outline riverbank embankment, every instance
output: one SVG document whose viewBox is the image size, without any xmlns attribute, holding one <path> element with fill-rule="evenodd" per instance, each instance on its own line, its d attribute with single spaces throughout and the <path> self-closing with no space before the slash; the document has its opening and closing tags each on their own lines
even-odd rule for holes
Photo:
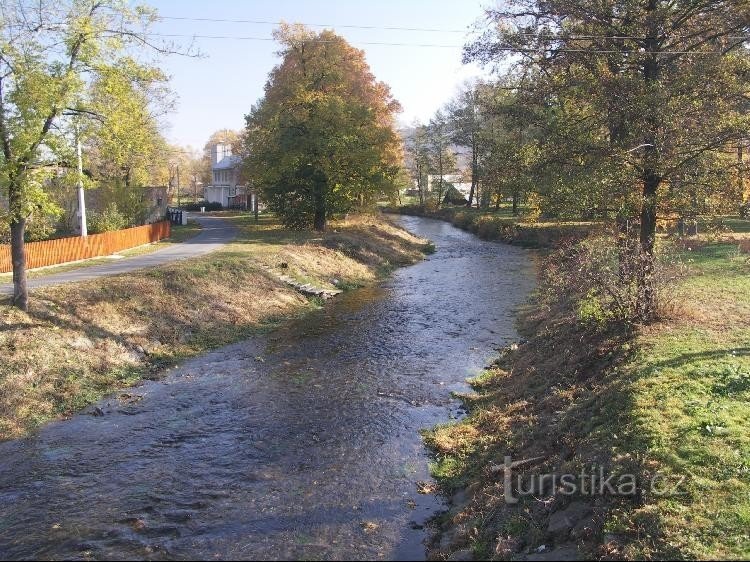
<svg viewBox="0 0 750 562">
<path fill-rule="evenodd" d="M 142 379 L 159 377 L 165 368 L 182 359 L 276 327 L 286 319 L 303 314 L 321 305 L 321 300 L 302 291 L 298 287 L 313 287 L 334 292 L 374 283 L 395 267 L 418 261 L 431 246 L 379 215 L 363 215 L 332 223 L 326 234 L 286 230 L 273 217 L 263 216 L 257 225 L 250 216 L 232 216 L 240 232 L 236 240 L 222 249 L 201 257 L 160 267 L 64 286 L 47 287 L 33 291 L 28 314 L 6 305 L 0 305 L 0 346 L 6 350 L 0 372 L 0 439 L 16 438 L 50 419 L 68 416 L 115 390 L 125 388 Z"/>
</svg>

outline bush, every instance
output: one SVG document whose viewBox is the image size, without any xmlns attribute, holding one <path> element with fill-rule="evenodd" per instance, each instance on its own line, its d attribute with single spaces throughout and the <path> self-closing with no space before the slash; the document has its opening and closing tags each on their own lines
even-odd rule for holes
<svg viewBox="0 0 750 562">
<path fill-rule="evenodd" d="M 490 215 L 481 215 L 475 222 L 475 228 L 472 229 L 480 238 L 488 240 L 498 240 L 511 238 L 513 226 L 507 223 L 503 218 Z"/>
<path fill-rule="evenodd" d="M 54 217 L 46 215 L 33 215 L 27 224 L 25 235 L 25 240 L 28 242 L 40 241 L 49 239 L 57 231 Z"/>
<path fill-rule="evenodd" d="M 639 287 L 637 281 L 639 273 L 646 265 L 638 251 L 637 240 L 619 241 L 612 236 L 600 235 L 564 245 L 549 257 L 542 272 L 542 287 L 547 289 L 546 299 L 549 303 L 564 300 L 575 303 L 579 319 L 584 323 L 606 324 L 612 322 L 632 323 L 639 320 Z M 666 243 L 659 246 L 653 265 L 653 280 L 657 310 L 662 310 L 671 293 L 667 289 L 675 278 L 684 275 L 685 266 L 673 245 Z"/>
<path fill-rule="evenodd" d="M 123 229 L 129 226 L 129 219 L 120 211 L 115 203 L 111 203 L 101 212 L 91 212 L 87 217 L 87 225 L 89 232 L 93 234 L 119 230 Z"/>
<path fill-rule="evenodd" d="M 55 217 L 47 215 L 40 215 L 34 214 L 27 222 L 25 234 L 24 238 L 26 242 L 33 242 L 46 240 L 51 238 L 56 231 Z M 2 217 L 2 222 L 0 222 L 0 244 L 10 244 L 10 227 L 6 217 Z"/>
<path fill-rule="evenodd" d="M 455 186 L 451 184 L 447 184 L 447 187 L 443 202 L 447 204 L 460 205 L 466 205 L 468 202 L 464 196 Z"/>
<path fill-rule="evenodd" d="M 209 202 L 204 200 L 196 203 L 185 203 L 180 206 L 181 209 L 186 211 L 193 212 L 199 212 L 202 207 L 207 211 L 219 211 L 223 209 L 222 204 L 217 202 Z"/>
</svg>

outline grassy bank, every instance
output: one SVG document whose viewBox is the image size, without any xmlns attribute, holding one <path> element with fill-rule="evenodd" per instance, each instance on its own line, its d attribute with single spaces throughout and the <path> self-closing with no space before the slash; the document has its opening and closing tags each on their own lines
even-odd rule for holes
<svg viewBox="0 0 750 562">
<path fill-rule="evenodd" d="M 661 322 L 646 327 L 584 322 L 580 296 L 571 295 L 563 278 L 545 278 L 533 303 L 521 314 L 519 325 L 524 341 L 506 350 L 494 366 L 473 382 L 475 392 L 465 398 L 471 413 L 465 421 L 436 428 L 424 436 L 436 455 L 433 471 L 445 492 L 453 498 L 453 507 L 437 523 L 441 532 L 431 551 L 432 558 L 443 559 L 458 551 L 481 558 L 573 559 L 577 556 L 610 559 L 626 558 L 741 559 L 750 555 L 750 265 L 740 243 L 702 242 L 695 249 L 681 251 L 682 262 L 688 266 L 665 287 Z M 616 482 L 627 482 L 631 473 L 637 480 L 634 494 L 623 487 L 624 495 L 575 493 L 539 475 L 600 474 L 600 470 Z M 526 463 L 512 467 L 514 487 L 518 474 L 526 490 L 535 485 L 534 495 L 519 495 L 518 505 L 505 502 L 504 456 Z"/>
<path fill-rule="evenodd" d="M 507 205 L 497 210 L 481 210 L 472 208 L 447 206 L 440 209 L 427 209 L 418 205 L 403 205 L 405 206 L 387 208 L 388 212 L 432 218 L 448 221 L 459 228 L 472 232 L 482 239 L 506 242 L 532 248 L 548 248 L 553 247 L 564 241 L 581 239 L 596 231 L 601 224 L 593 221 L 550 221 L 542 220 L 533 222 L 519 216 L 513 216 L 510 209 Z"/>
<path fill-rule="evenodd" d="M 290 316 L 300 315 L 321 304 L 315 299 L 308 299 L 278 279 L 281 274 L 325 288 L 350 288 L 373 283 L 394 267 L 419 260 L 426 243 L 378 216 L 360 216 L 333 224 L 325 235 L 285 230 L 274 220 L 265 216 L 257 226 L 248 216 L 232 216 L 242 231 L 237 240 L 221 250 L 202 257 L 160 267 L 82 283 L 34 290 L 28 315 L 4 304 L 0 308 L 0 345 L 5 352 L 0 370 L 0 439 L 18 437 L 49 419 L 70 415 L 106 394 L 145 378 L 158 377 L 164 367 L 184 358 L 271 328 Z"/>
</svg>

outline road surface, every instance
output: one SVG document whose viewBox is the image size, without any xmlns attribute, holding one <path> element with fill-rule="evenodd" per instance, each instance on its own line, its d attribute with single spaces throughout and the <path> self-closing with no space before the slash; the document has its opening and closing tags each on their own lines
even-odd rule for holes
<svg viewBox="0 0 750 562">
<path fill-rule="evenodd" d="M 232 241 L 237 236 L 237 229 L 228 218 L 211 216 L 191 215 L 202 227 L 200 234 L 182 243 L 172 245 L 160 250 L 147 254 L 114 260 L 112 262 L 93 266 L 85 266 L 72 270 L 43 276 L 27 280 L 29 289 L 85 281 L 102 277 L 127 273 L 139 269 L 153 267 L 172 262 L 200 256 L 217 249 Z M 8 295 L 13 293 L 13 283 L 0 284 L 0 295 Z"/>
</svg>

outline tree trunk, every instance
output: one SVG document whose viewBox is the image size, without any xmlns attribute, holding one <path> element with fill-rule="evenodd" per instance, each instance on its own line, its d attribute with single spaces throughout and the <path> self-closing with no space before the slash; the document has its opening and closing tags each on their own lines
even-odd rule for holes
<svg viewBox="0 0 750 562">
<path fill-rule="evenodd" d="M 418 170 L 417 175 L 417 180 L 418 194 L 420 202 L 420 207 L 424 207 L 425 203 L 424 184 L 424 175 L 421 166 L 416 170 Z"/>
<path fill-rule="evenodd" d="M 518 216 L 519 193 L 517 189 L 514 189 L 512 196 L 512 215 L 514 216 Z"/>
<path fill-rule="evenodd" d="M 657 145 L 657 136 L 659 125 L 659 101 L 655 91 L 659 79 L 658 38 L 658 25 L 655 18 L 658 0 L 650 0 L 647 9 L 650 17 L 649 26 L 649 35 L 646 40 L 646 51 L 648 55 L 643 66 L 643 75 L 647 90 L 648 102 L 646 120 L 646 132 L 643 149 L 642 200 L 640 218 L 640 255 L 638 273 L 638 292 L 637 313 L 641 320 L 648 321 L 653 318 L 655 311 L 655 290 L 653 277 L 655 264 L 654 252 L 657 218 L 657 193 L 661 180 L 659 173 L 659 153 Z"/>
<path fill-rule="evenodd" d="M 314 217 L 313 224 L 314 230 L 321 232 L 325 232 L 327 220 L 326 195 L 326 183 L 325 179 L 320 177 L 315 179 L 314 188 Z"/>
<path fill-rule="evenodd" d="M 739 211 L 740 218 L 746 218 L 748 211 L 748 201 L 746 200 L 746 196 L 744 172 L 743 140 L 738 141 L 737 152 L 738 178 L 739 200 L 740 200 Z"/>
<path fill-rule="evenodd" d="M 439 175 L 439 184 L 437 202 L 437 208 L 440 208 L 442 203 L 443 189 L 443 148 L 441 143 L 439 148 L 440 148 L 438 159 Z"/>
<path fill-rule="evenodd" d="M 10 224 L 11 236 L 11 257 L 12 261 L 14 290 L 13 303 L 16 307 L 24 311 L 28 311 L 28 297 L 26 263 L 24 235 L 26 223 L 26 218 L 15 220 Z"/>
<path fill-rule="evenodd" d="M 640 229 L 640 263 L 638 279 L 638 301 L 638 316 L 643 320 L 649 320 L 654 316 L 655 298 L 655 290 L 653 282 L 654 266 L 654 251 L 657 216 L 657 202 L 656 195 L 660 180 L 658 176 L 653 169 L 644 170 L 643 199 L 640 218 L 641 222 Z"/>
<path fill-rule="evenodd" d="M 478 165 L 477 144 L 474 138 L 475 135 L 472 135 L 472 174 L 470 191 L 468 199 L 467 207 L 471 208 L 477 184 L 478 174 Z"/>
</svg>

